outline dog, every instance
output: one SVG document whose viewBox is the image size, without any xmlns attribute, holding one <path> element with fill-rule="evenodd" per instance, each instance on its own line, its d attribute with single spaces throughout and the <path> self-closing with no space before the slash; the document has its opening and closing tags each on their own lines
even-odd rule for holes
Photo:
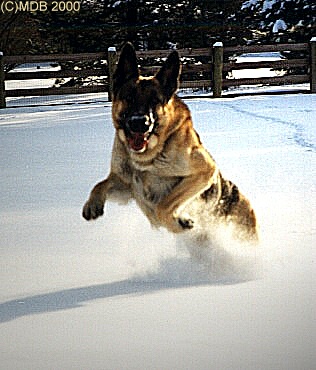
<svg viewBox="0 0 316 370">
<path fill-rule="evenodd" d="M 142 77 L 139 73 L 135 49 L 132 44 L 126 43 L 122 49 L 113 80 L 112 118 L 115 130 L 115 136 L 112 151 L 111 168 L 109 176 L 95 186 L 83 208 L 83 217 L 88 221 L 103 215 L 105 200 L 127 201 L 133 198 L 153 226 L 166 228 L 173 233 L 185 232 L 199 226 L 199 215 L 206 214 L 207 223 L 206 228 L 213 228 L 222 223 L 235 225 L 236 233 L 239 238 L 245 240 L 258 240 L 256 217 L 250 203 L 233 182 L 224 179 L 215 161 L 202 144 L 199 136 L 194 129 L 189 108 L 176 94 L 178 86 L 181 66 L 178 51 L 172 51 L 157 74 L 152 77 Z"/>
</svg>

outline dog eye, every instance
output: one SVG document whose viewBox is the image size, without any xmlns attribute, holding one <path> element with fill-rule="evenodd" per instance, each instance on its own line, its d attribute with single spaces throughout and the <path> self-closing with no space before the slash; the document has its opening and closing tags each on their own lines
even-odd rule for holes
<svg viewBox="0 0 316 370">
<path fill-rule="evenodd" d="M 128 116 L 127 112 L 122 112 L 119 114 L 118 121 L 120 125 L 121 126 L 123 127 L 124 126 L 126 121 L 128 117 Z"/>
<path fill-rule="evenodd" d="M 163 100 L 157 95 L 156 94 L 152 96 L 151 95 L 150 103 L 151 101 L 151 106 L 153 107 L 157 107 L 155 106 L 163 104 Z"/>
<path fill-rule="evenodd" d="M 129 104 L 133 104 L 135 102 L 135 98 L 134 94 L 131 93 L 131 94 L 125 97 L 124 98 L 125 101 Z"/>
<path fill-rule="evenodd" d="M 120 91 L 119 98 L 123 101 L 124 101 L 129 104 L 134 103 L 135 99 L 136 91 L 133 89 L 123 89 Z"/>
<path fill-rule="evenodd" d="M 127 112 L 123 112 L 121 115 L 121 120 L 126 120 L 128 116 L 128 113 Z"/>
</svg>

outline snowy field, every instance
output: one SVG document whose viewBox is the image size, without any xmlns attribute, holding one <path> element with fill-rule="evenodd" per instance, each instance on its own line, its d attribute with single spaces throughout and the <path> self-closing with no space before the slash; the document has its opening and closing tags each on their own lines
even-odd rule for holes
<svg viewBox="0 0 316 370">
<path fill-rule="evenodd" d="M 204 144 L 216 159 L 224 175 L 234 181 L 253 202 L 261 227 L 261 245 L 256 249 L 234 243 L 223 236 L 221 248 L 210 249 L 202 263 L 191 258 L 186 248 L 186 236 L 178 239 L 164 230 L 152 230 L 148 222 L 133 203 L 127 206 L 107 203 L 106 216 L 90 224 L 81 218 L 81 208 L 92 186 L 108 173 L 113 134 L 110 104 L 97 96 L 74 99 L 79 104 L 8 108 L 0 111 L 0 223 L 1 277 L 0 308 L 0 370 L 153 370 L 254 370 L 311 370 L 315 368 L 315 297 L 315 240 L 316 96 L 306 94 L 214 99 L 197 98 L 185 100 L 192 111 L 196 127 Z M 20 99 L 9 104 L 16 105 L 23 103 Z"/>
</svg>

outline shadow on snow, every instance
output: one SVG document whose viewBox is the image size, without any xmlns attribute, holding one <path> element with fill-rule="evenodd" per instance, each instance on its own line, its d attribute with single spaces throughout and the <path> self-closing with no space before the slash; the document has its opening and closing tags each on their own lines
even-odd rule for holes
<svg viewBox="0 0 316 370">
<path fill-rule="evenodd" d="M 31 296 L 5 302 L 0 305 L 0 322 L 7 322 L 25 316 L 57 311 L 77 308 L 82 306 L 86 303 L 96 300 L 122 296 L 138 296 L 173 289 L 180 289 L 193 287 L 219 285 L 230 285 L 242 283 L 254 279 L 241 274 L 231 272 L 230 274 L 220 275 L 210 273 L 208 269 L 189 259 L 168 258 L 162 261 L 157 271 L 134 276 L 129 279 L 120 281 L 96 285 L 67 289 L 49 293 Z"/>
</svg>

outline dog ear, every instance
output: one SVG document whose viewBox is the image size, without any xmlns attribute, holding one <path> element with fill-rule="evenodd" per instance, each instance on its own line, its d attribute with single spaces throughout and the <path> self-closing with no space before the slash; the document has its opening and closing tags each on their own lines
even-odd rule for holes
<svg viewBox="0 0 316 370">
<path fill-rule="evenodd" d="M 113 77 L 113 88 L 115 95 L 120 88 L 121 88 L 123 84 L 132 79 L 137 80 L 139 76 L 139 72 L 138 67 L 136 53 L 134 47 L 131 43 L 127 42 L 122 48 L 116 70 Z"/>
<path fill-rule="evenodd" d="M 180 62 L 179 55 L 177 51 L 173 51 L 168 57 L 163 66 L 158 72 L 155 77 L 159 82 L 162 88 L 165 97 L 167 102 L 176 91 L 178 87 L 179 78 L 180 72 Z"/>
</svg>

